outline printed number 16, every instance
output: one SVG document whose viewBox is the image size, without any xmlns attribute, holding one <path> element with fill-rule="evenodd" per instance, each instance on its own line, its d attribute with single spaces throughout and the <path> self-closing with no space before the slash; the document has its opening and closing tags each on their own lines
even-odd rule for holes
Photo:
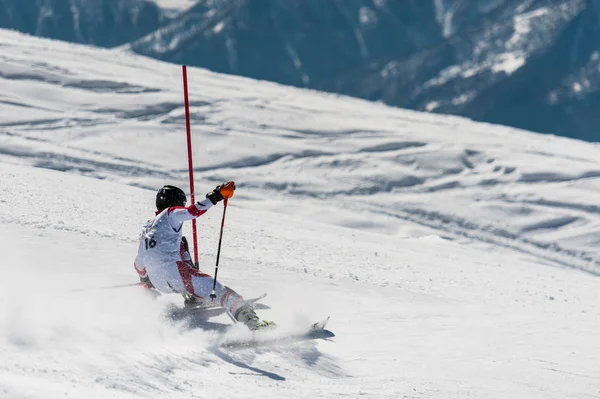
<svg viewBox="0 0 600 399">
<path fill-rule="evenodd" d="M 146 238 L 145 241 L 145 249 L 148 250 L 149 248 L 153 248 L 155 247 L 157 243 L 156 242 L 153 238 L 150 239 Z"/>
</svg>

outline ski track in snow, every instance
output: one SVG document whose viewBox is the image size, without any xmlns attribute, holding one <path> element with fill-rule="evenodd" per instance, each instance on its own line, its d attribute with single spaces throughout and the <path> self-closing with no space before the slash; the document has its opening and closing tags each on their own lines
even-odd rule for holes
<svg viewBox="0 0 600 399">
<path fill-rule="evenodd" d="M 221 274 L 224 281 L 248 297 L 268 291 L 266 316 L 291 331 L 330 314 L 335 339 L 232 352 L 215 346 L 227 317 L 174 321 L 164 317 L 167 308 L 180 302 L 178 296 L 151 300 L 135 288 L 95 289 L 136 281 L 132 266 L 139 226 L 152 215 L 154 190 L 167 182 L 187 187 L 185 132 L 179 67 L 122 52 L 65 44 L 0 30 L 0 175 L 8 188 L 0 192 L 0 238 L 3 242 L 0 295 L 0 397 L 222 397 L 515 398 L 575 398 L 600 396 L 597 291 L 600 194 L 600 149 L 598 145 L 473 122 L 459 118 L 421 114 L 334 95 L 296 89 L 190 68 L 190 85 L 196 186 L 201 194 L 224 180 L 235 179 L 239 188 L 228 212 Z M 199 219 L 201 267 L 212 273 L 221 214 L 213 211 Z"/>
</svg>

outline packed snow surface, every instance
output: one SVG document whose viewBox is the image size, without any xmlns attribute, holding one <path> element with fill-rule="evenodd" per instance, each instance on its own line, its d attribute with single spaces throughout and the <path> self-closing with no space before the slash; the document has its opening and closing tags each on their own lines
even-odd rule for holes
<svg viewBox="0 0 600 399">
<path fill-rule="evenodd" d="M 152 215 L 155 191 L 165 183 L 188 187 L 181 68 L 116 50 L 103 50 L 39 39 L 0 30 L 0 241 L 0 397 L 5 398 L 281 398 L 596 398 L 600 396 L 600 310 L 599 305 L 600 149 L 597 145 L 448 117 L 409 112 L 361 101 L 189 68 L 196 188 L 199 195 L 232 178 L 239 186 L 227 211 L 219 279 L 247 297 L 268 293 L 261 316 L 278 322 L 282 329 L 295 329 L 329 315 L 334 338 L 272 347 L 231 350 L 217 346 L 228 317 L 175 319 L 166 316 L 168 308 L 181 305 L 182 298 L 171 294 L 155 300 L 137 287 L 114 287 L 137 282 L 133 266 L 139 226 Z M 198 220 L 201 269 L 212 274 L 223 206 L 218 206 Z"/>
</svg>

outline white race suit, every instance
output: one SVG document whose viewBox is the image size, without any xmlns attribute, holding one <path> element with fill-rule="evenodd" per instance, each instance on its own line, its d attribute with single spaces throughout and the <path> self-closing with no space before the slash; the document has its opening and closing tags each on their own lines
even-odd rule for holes
<svg viewBox="0 0 600 399">
<path fill-rule="evenodd" d="M 164 293 L 174 293 L 189 294 L 201 298 L 208 298 L 213 288 L 214 279 L 209 275 L 192 268 L 192 263 L 188 253 L 184 248 L 182 240 L 182 226 L 184 221 L 191 220 L 204 214 L 214 204 L 206 198 L 187 207 L 170 207 L 156 214 L 155 218 L 147 222 L 143 227 L 139 243 L 138 252 L 134 266 L 139 275 L 144 278 L 148 277 L 153 286 L 158 290 Z M 230 289 L 217 282 L 215 289 L 216 301 L 235 315 L 237 310 L 246 304 L 242 297 Z"/>
</svg>

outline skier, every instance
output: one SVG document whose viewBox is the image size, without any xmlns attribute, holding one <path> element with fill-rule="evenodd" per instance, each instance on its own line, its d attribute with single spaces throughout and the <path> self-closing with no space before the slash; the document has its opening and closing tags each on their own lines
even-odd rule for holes
<svg viewBox="0 0 600 399">
<path fill-rule="evenodd" d="M 185 238 L 182 234 L 183 221 L 191 220 L 200 216 L 223 199 L 232 197 L 235 189 L 235 183 L 231 181 L 220 185 L 206 195 L 204 199 L 186 207 L 187 197 L 181 189 L 167 184 L 159 190 L 156 197 L 157 210 L 154 219 L 150 220 L 144 225 L 140 238 L 137 256 L 134 265 L 142 283 L 163 293 L 182 293 L 186 298 L 186 305 L 203 298 L 208 298 L 213 288 L 214 280 L 210 275 L 205 274 L 194 268 Z M 272 322 L 260 321 L 252 306 L 233 290 L 217 282 L 215 289 L 215 300 L 228 310 L 236 320 L 246 325 L 249 329 L 254 330 L 272 325 Z"/>
</svg>

